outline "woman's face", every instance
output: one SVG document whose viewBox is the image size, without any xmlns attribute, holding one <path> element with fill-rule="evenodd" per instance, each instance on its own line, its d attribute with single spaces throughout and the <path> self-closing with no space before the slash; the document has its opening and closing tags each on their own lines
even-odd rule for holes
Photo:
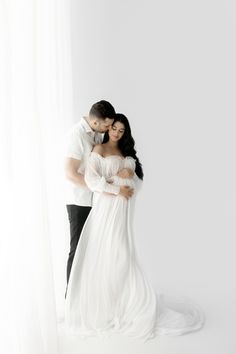
<svg viewBox="0 0 236 354">
<path fill-rule="evenodd" d="M 119 141 L 122 137 L 124 133 L 125 129 L 125 128 L 124 124 L 118 121 L 117 120 L 114 124 L 109 127 L 109 131 L 108 132 L 110 140 L 114 141 Z"/>
</svg>

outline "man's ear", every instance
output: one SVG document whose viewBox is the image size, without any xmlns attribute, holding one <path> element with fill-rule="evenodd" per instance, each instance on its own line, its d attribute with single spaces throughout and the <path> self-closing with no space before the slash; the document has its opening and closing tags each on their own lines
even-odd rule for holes
<svg viewBox="0 0 236 354">
<path fill-rule="evenodd" d="M 97 117 L 93 117 L 93 121 L 95 126 L 99 125 L 99 119 Z"/>
</svg>

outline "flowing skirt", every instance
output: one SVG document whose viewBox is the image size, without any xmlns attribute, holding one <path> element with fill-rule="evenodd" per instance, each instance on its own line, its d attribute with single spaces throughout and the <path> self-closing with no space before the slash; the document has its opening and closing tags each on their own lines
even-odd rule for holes
<svg viewBox="0 0 236 354">
<path fill-rule="evenodd" d="M 186 297 L 176 298 L 155 292 L 140 266 L 135 246 L 134 234 L 132 229 L 135 200 L 135 195 L 128 200 L 120 196 L 110 195 L 94 192 L 93 206 L 82 230 L 72 265 L 65 303 L 65 326 L 67 331 L 80 337 L 99 336 L 106 337 L 114 333 L 120 333 L 146 341 L 160 335 L 179 335 L 198 330 L 203 326 L 205 320 L 203 312 L 199 305 Z M 128 180 L 117 178 L 116 183 L 125 184 L 132 183 Z"/>
</svg>

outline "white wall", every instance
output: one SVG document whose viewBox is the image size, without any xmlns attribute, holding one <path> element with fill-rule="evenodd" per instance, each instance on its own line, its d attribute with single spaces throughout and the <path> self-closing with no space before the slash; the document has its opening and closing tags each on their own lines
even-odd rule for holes
<svg viewBox="0 0 236 354">
<path fill-rule="evenodd" d="M 233 125 L 235 118 L 236 69 L 235 34 L 235 9 L 233 1 L 176 1 L 172 0 L 162 1 L 141 0 L 113 1 L 71 0 L 72 36 L 76 119 L 87 112 L 92 104 L 101 99 L 108 99 L 119 112 L 126 114 L 130 121 L 139 156 L 142 161 L 145 175 L 143 190 L 139 195 L 136 212 L 136 239 L 142 263 L 155 286 L 166 292 L 189 295 L 199 302 L 204 300 L 206 286 L 212 294 L 216 291 L 230 294 L 229 283 L 233 265 L 236 206 L 235 169 L 235 132 Z"/>
</svg>

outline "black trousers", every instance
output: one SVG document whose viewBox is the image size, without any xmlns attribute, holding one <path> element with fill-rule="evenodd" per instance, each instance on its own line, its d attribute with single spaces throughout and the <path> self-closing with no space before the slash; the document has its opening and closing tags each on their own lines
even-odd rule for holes
<svg viewBox="0 0 236 354">
<path fill-rule="evenodd" d="M 92 207 L 88 206 L 66 205 L 69 220 L 70 226 L 70 249 L 67 264 L 67 286 L 68 286 L 69 279 L 72 265 L 76 249 L 80 236 L 82 229 Z M 65 297 L 66 297 L 67 290 L 66 286 L 66 290 Z"/>
</svg>

